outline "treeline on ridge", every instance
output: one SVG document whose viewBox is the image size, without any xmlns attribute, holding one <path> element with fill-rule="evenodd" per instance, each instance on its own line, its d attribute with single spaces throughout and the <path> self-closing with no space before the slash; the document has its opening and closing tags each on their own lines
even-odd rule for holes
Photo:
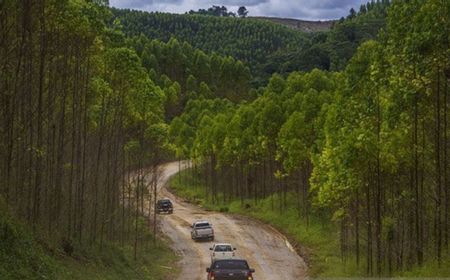
<svg viewBox="0 0 450 280">
<path fill-rule="evenodd" d="M 114 20 L 118 19 L 125 33 L 130 36 L 138 36 L 142 34 L 151 39 L 156 39 L 167 42 L 173 37 L 182 42 L 187 42 L 191 45 L 209 54 L 215 52 L 224 56 L 230 56 L 242 61 L 251 69 L 254 86 L 264 86 L 272 73 L 288 73 L 294 71 L 309 71 L 315 68 L 326 70 L 342 70 L 357 48 L 363 41 L 375 38 L 380 28 L 384 26 L 386 10 L 389 5 L 388 1 L 373 1 L 361 7 L 360 12 L 352 14 L 336 23 L 331 31 L 308 34 L 294 30 L 282 25 L 262 20 L 244 18 L 229 18 L 208 16 L 193 14 L 182 15 L 161 13 L 151 13 L 140 11 L 113 8 Z"/>
</svg>

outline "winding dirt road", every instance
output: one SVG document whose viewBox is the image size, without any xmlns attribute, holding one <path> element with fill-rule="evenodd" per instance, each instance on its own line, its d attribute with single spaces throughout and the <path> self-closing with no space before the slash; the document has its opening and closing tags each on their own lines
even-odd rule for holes
<svg viewBox="0 0 450 280">
<path fill-rule="evenodd" d="M 178 163 L 170 163 L 163 166 L 161 176 L 158 183 L 159 189 L 159 197 L 167 197 L 171 199 L 174 205 L 174 213 L 170 215 L 160 215 L 161 231 L 171 239 L 173 248 L 181 257 L 180 263 L 181 271 L 178 279 L 189 280 L 206 280 L 206 269 L 210 264 L 209 249 L 214 242 L 194 242 L 190 236 L 190 226 L 195 220 L 204 219 L 212 223 L 215 231 L 215 242 L 222 242 L 231 243 L 237 248 L 236 256 L 247 260 L 250 266 L 256 270 L 254 277 L 258 280 L 295 280 L 307 278 L 307 266 L 303 260 L 292 248 L 285 237 L 270 226 L 251 219 L 213 212 L 204 211 L 198 207 L 182 201 L 166 190 L 164 186 L 170 177 L 178 172 Z"/>
</svg>

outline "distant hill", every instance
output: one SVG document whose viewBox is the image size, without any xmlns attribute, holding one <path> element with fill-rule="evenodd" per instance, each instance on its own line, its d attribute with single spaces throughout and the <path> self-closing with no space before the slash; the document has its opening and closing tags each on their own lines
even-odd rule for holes
<svg viewBox="0 0 450 280">
<path fill-rule="evenodd" d="M 123 31 L 129 36 L 138 36 L 142 34 L 152 39 L 156 39 L 167 42 L 173 37 L 177 38 L 180 42 L 187 42 L 194 47 L 209 53 L 215 52 L 223 56 L 231 56 L 244 62 L 250 67 L 255 77 L 271 76 L 263 71 L 263 66 L 273 54 L 293 51 L 297 52 L 311 47 L 311 40 L 309 34 L 273 22 L 251 19 L 197 15 L 186 15 L 162 13 L 152 13 L 141 11 L 117 9 L 112 9 L 115 19 L 119 19 Z"/>
<path fill-rule="evenodd" d="M 329 31 L 332 27 L 336 20 L 321 21 L 310 21 L 294 19 L 289 18 L 267 17 L 248 17 L 251 19 L 264 20 L 287 26 L 287 27 L 309 33 L 317 32 L 322 31 Z"/>
<path fill-rule="evenodd" d="M 244 18 L 191 14 L 176 14 L 151 12 L 112 8 L 113 17 L 110 24 L 119 20 L 122 31 L 129 36 L 144 36 L 148 38 L 168 42 L 171 38 L 175 38 L 182 43 L 187 42 L 195 49 L 199 49 L 210 55 L 216 53 L 222 56 L 230 56 L 241 61 L 249 67 L 253 77 L 252 84 L 256 87 L 266 84 L 269 77 L 275 72 L 285 74 L 295 71 L 309 71 L 315 68 L 326 70 L 337 71 L 344 69 L 348 61 L 353 55 L 360 44 L 366 40 L 375 39 L 379 31 L 385 24 L 386 8 L 387 4 L 374 2 L 367 5 L 359 12 L 355 12 L 337 21 L 309 21 L 285 18 L 265 17 L 252 17 Z"/>
</svg>

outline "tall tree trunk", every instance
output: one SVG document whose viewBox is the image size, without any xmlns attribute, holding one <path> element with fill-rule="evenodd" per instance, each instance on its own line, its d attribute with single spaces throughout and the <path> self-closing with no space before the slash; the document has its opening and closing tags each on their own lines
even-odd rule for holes
<svg viewBox="0 0 450 280">
<path fill-rule="evenodd" d="M 441 181 L 442 177 L 441 168 L 441 107 L 440 84 L 440 70 L 437 66 L 437 81 L 435 99 L 436 104 L 435 107 L 435 151 L 436 187 L 435 219 L 435 238 L 436 256 L 440 266 L 441 260 L 441 243 L 442 239 L 441 214 Z"/>
<path fill-rule="evenodd" d="M 422 196 L 419 189 L 419 170 L 418 139 L 418 93 L 415 93 L 414 108 L 414 132 L 413 141 L 414 145 L 413 149 L 414 153 L 414 182 L 415 204 L 415 220 L 416 242 L 416 249 L 417 261 L 420 266 L 423 262 L 423 253 L 422 244 L 421 227 L 420 229 L 421 221 L 420 209 L 421 207 L 420 202 Z"/>
</svg>

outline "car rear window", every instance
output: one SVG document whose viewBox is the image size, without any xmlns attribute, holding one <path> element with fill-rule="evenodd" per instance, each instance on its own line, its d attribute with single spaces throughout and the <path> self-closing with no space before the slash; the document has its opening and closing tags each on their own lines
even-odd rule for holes
<svg viewBox="0 0 450 280">
<path fill-rule="evenodd" d="M 219 260 L 221 261 L 217 261 L 213 264 L 213 268 L 216 269 L 249 269 L 247 262 L 244 260 Z"/>
<path fill-rule="evenodd" d="M 209 223 L 198 223 L 194 226 L 197 228 L 210 227 Z"/>
<path fill-rule="evenodd" d="M 214 251 L 219 252 L 229 252 L 233 251 L 231 246 L 229 245 L 216 245 L 214 249 Z"/>
</svg>

